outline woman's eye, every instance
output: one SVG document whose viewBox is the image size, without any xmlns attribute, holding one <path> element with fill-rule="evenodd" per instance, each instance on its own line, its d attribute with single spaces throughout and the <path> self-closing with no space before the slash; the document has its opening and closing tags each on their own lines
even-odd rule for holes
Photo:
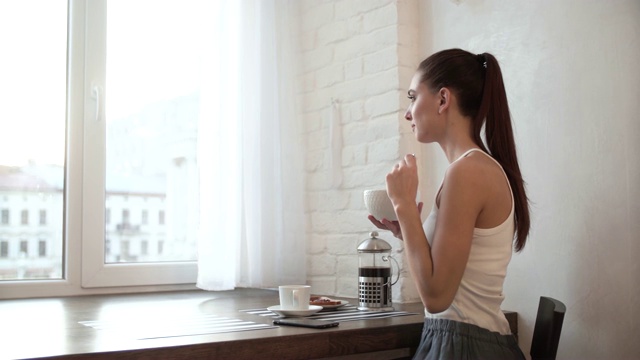
<svg viewBox="0 0 640 360">
<path fill-rule="evenodd" d="M 407 95 L 408 99 L 410 99 L 411 101 L 415 101 L 415 96 L 410 96 L 412 95 L 408 96 Z"/>
</svg>

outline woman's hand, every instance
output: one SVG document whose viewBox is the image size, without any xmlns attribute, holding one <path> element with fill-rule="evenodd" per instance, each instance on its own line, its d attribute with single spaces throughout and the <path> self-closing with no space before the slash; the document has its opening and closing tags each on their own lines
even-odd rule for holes
<svg viewBox="0 0 640 360">
<path fill-rule="evenodd" d="M 412 154 L 408 154 L 399 163 L 395 165 L 391 172 L 386 175 L 386 182 L 387 192 L 391 201 L 395 208 L 401 204 L 415 203 L 417 195 L 418 183 L 418 176 L 415 156 Z"/>
<path fill-rule="evenodd" d="M 418 180 L 416 160 L 414 154 L 408 154 L 399 163 L 395 165 L 391 172 L 386 177 L 387 192 L 395 210 L 397 206 L 405 201 L 415 204 L 417 196 Z M 376 219 L 373 215 L 369 215 L 368 219 L 379 229 L 391 231 L 396 238 L 403 240 L 401 229 L 398 221 L 392 221 L 385 219 Z M 421 202 L 417 204 L 419 214 L 421 214 L 423 203 Z"/>
<path fill-rule="evenodd" d="M 403 241 L 402 233 L 398 221 L 392 221 L 385 219 L 377 220 L 373 215 L 369 215 L 368 218 L 376 227 L 382 230 L 387 230 L 392 232 L 393 236 Z M 420 202 L 417 204 L 419 213 L 421 213 L 423 205 L 423 202 Z"/>
</svg>

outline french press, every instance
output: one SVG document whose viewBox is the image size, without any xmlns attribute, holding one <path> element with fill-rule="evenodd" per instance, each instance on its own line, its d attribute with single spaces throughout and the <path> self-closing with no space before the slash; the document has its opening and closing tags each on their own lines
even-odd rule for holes
<svg viewBox="0 0 640 360">
<path fill-rule="evenodd" d="M 377 238 L 378 232 L 374 231 L 370 233 L 370 238 L 366 239 L 360 243 L 357 249 L 359 261 L 359 303 L 358 310 L 381 311 L 393 311 L 392 302 L 392 296 L 391 287 L 399 280 L 399 267 L 397 262 L 391 255 L 392 246 L 383 239 Z M 396 279 L 392 284 L 391 279 L 392 273 L 390 263 L 390 259 L 394 261 L 398 270 Z"/>
</svg>

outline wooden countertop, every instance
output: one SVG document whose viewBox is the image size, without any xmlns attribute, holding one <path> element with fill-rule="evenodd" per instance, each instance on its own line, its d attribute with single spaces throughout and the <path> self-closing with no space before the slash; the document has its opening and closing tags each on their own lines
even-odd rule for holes
<svg viewBox="0 0 640 360">
<path fill-rule="evenodd" d="M 164 313 L 176 317 L 208 314 L 270 325 L 273 318 L 238 311 L 244 309 L 264 308 L 278 304 L 278 291 L 262 289 L 238 289 L 224 292 L 189 291 L 34 299 L 0 300 L 0 359 L 16 359 L 48 357 L 58 359 L 111 359 L 115 357 L 127 359 L 241 359 L 256 358 L 299 359 L 322 358 L 407 348 L 410 353 L 417 347 L 423 323 L 423 309 L 421 303 L 393 304 L 395 310 L 412 312 L 416 315 L 342 322 L 338 327 L 321 330 L 283 326 L 258 330 L 137 340 L 82 325 L 80 321 L 103 321 L 148 315 L 162 317 Z M 517 313 L 505 312 L 513 331 L 517 334 Z M 340 298 L 356 305 L 357 299 Z"/>
</svg>

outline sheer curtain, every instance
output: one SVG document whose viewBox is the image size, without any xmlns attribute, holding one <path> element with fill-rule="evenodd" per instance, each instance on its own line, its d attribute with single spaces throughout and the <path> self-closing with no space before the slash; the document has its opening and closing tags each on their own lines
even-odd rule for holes
<svg viewBox="0 0 640 360">
<path fill-rule="evenodd" d="M 211 1 L 211 30 L 217 34 L 217 41 L 209 46 L 204 59 L 208 74 L 203 78 L 198 141 L 199 182 L 200 192 L 198 275 L 197 286 L 207 290 L 227 290 L 236 287 L 269 287 L 287 283 L 306 283 L 302 151 L 300 128 L 295 116 L 295 93 L 292 85 L 295 78 L 295 63 L 292 58 L 295 33 L 291 15 L 295 5 L 292 0 Z"/>
</svg>

